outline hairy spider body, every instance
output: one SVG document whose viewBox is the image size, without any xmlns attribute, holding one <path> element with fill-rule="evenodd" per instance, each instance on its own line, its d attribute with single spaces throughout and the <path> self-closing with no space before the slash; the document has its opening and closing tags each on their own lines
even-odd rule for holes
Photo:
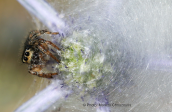
<svg viewBox="0 0 172 112">
<path fill-rule="evenodd" d="M 49 49 L 48 45 L 50 45 L 56 49 L 59 50 L 61 49 L 58 47 L 50 41 L 45 40 L 40 37 L 40 35 L 45 34 L 51 34 L 55 35 L 59 33 L 57 32 L 50 32 L 46 30 L 34 30 L 29 33 L 29 35 L 26 40 L 24 49 L 22 57 L 22 62 L 28 64 L 29 64 L 28 70 L 29 68 L 29 73 L 36 75 L 41 77 L 52 78 L 53 75 L 57 75 L 57 73 L 43 73 L 43 71 L 42 69 L 44 68 L 47 61 L 49 61 L 44 58 L 47 54 L 48 55 L 52 58 L 59 63 L 61 62 L 49 51 Z"/>
</svg>

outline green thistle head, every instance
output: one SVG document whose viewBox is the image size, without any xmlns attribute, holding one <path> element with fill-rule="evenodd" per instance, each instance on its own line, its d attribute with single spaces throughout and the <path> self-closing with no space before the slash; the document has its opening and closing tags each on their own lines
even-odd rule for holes
<svg viewBox="0 0 172 112">
<path fill-rule="evenodd" d="M 73 35 L 70 37 L 63 39 L 61 43 L 63 47 L 63 49 L 61 52 L 61 62 L 59 66 L 59 69 L 61 73 L 65 83 L 69 85 L 73 85 L 81 87 L 84 91 L 87 90 L 87 91 L 93 89 L 93 88 L 98 86 L 98 82 L 100 83 L 103 74 L 107 74 L 108 72 L 112 72 L 112 68 L 110 67 L 105 67 L 106 65 L 105 60 L 105 56 L 104 54 L 100 52 L 100 47 L 98 43 L 95 42 L 97 41 L 93 41 L 93 37 L 89 36 L 86 34 L 77 32 L 73 32 Z"/>
</svg>

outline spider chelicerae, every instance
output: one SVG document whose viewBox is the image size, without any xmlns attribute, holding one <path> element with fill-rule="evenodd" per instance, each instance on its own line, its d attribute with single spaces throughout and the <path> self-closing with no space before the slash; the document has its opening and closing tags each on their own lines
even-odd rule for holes
<svg viewBox="0 0 172 112">
<path fill-rule="evenodd" d="M 60 60 L 55 57 L 50 50 L 49 46 L 48 45 L 55 48 L 55 49 L 60 50 L 60 48 L 58 47 L 50 41 L 48 41 L 40 37 L 43 34 L 49 34 L 56 35 L 60 33 L 56 32 L 50 32 L 46 30 L 34 30 L 30 32 L 28 37 L 27 37 L 26 41 L 24 45 L 25 45 L 22 57 L 22 62 L 28 64 L 29 64 L 28 70 L 31 74 L 39 76 L 39 77 L 52 78 L 53 75 L 57 75 L 59 73 L 44 73 L 42 69 L 46 66 L 47 59 L 45 59 L 45 56 L 49 56 L 57 62 L 60 63 Z"/>
</svg>

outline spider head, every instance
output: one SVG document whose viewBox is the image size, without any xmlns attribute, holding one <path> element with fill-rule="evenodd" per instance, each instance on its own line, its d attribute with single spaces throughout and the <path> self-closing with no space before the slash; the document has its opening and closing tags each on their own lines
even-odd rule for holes
<svg viewBox="0 0 172 112">
<path fill-rule="evenodd" d="M 23 52 L 22 61 L 23 63 L 32 64 L 39 64 L 40 61 L 38 60 L 40 59 L 39 56 L 39 52 L 40 52 L 38 48 L 36 47 L 30 46 L 32 45 L 27 45 L 24 50 Z"/>
<path fill-rule="evenodd" d="M 34 51 L 33 51 L 31 46 L 26 46 L 26 47 L 23 52 L 22 61 L 24 63 L 30 64 L 33 56 Z"/>
</svg>

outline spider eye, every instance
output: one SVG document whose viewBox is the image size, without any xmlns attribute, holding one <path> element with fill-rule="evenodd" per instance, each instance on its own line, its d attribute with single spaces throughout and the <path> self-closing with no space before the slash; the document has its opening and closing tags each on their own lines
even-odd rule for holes
<svg viewBox="0 0 172 112">
<path fill-rule="evenodd" d="M 24 60 L 27 61 L 29 59 L 26 57 L 24 57 Z"/>
<path fill-rule="evenodd" d="M 29 50 L 31 48 L 27 47 L 26 50 Z"/>
<path fill-rule="evenodd" d="M 25 52 L 25 56 L 29 56 L 30 53 L 29 52 Z"/>
</svg>

